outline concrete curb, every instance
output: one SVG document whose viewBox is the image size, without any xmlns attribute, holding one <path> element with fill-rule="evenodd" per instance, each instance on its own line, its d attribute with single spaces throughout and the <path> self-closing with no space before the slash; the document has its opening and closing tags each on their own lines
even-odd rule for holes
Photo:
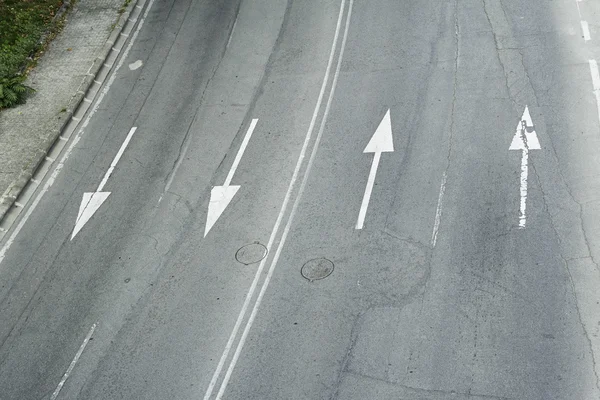
<svg viewBox="0 0 600 400">
<path fill-rule="evenodd" d="M 65 112 L 61 113 L 56 120 L 55 126 L 47 139 L 21 171 L 18 178 L 14 180 L 0 198 L 0 240 L 4 236 L 24 206 L 40 184 L 54 161 L 51 153 L 58 155 L 64 146 L 67 138 L 73 133 L 87 112 L 105 80 L 106 80 L 128 37 L 139 17 L 146 0 L 132 0 L 122 14 L 103 47 L 98 57 L 94 60 L 75 95 L 71 98 Z M 13 214 L 10 222 L 6 220 L 9 214 Z M 27 196 L 23 196 L 24 192 L 28 192 Z M 14 209 L 17 213 L 11 213 Z M 139 7 L 138 3 L 143 3 Z"/>
</svg>

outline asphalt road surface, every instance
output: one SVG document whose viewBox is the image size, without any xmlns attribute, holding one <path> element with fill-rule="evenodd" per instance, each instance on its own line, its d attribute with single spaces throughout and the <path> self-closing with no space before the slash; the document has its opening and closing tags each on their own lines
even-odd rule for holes
<svg viewBox="0 0 600 400">
<path fill-rule="evenodd" d="M 149 0 L 113 82 L 81 136 L 66 147 L 47 191 L 39 194 L 0 246 L 0 399 L 351 399 L 477 399 L 600 399 L 600 85 L 600 5 L 592 0 L 324 0 Z"/>
</svg>

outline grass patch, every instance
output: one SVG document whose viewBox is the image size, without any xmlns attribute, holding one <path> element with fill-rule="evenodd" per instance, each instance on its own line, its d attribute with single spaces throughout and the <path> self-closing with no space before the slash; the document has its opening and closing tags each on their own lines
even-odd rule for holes
<svg viewBox="0 0 600 400">
<path fill-rule="evenodd" d="M 63 0 L 0 0 L 0 81 L 4 80 L 5 85 L 10 81 L 23 76 L 24 72 L 34 63 L 35 55 L 43 46 L 42 40 L 44 34 L 51 33 L 54 26 L 54 17 L 63 4 Z M 18 88 L 17 92 L 21 92 L 22 96 L 26 97 L 32 91 Z M 0 96 L 0 108 L 11 106 L 11 102 L 6 101 L 3 105 Z M 15 84 L 22 85 L 22 79 L 16 79 Z M 20 104 L 23 99 L 21 99 L 13 104 Z"/>
</svg>

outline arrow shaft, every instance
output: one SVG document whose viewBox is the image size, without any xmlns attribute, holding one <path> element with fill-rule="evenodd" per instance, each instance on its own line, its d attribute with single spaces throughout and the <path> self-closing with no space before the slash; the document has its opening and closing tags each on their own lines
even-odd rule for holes
<svg viewBox="0 0 600 400">
<path fill-rule="evenodd" d="M 381 156 L 381 152 L 374 153 L 374 157 L 369 174 L 366 188 L 361 205 L 357 222 L 355 229 L 363 229 L 367 210 L 369 205 L 372 192 Z"/>
<path fill-rule="evenodd" d="M 132 127 L 129 132 L 125 140 L 121 146 L 117 154 L 113 160 L 108 170 L 104 176 L 96 192 L 102 191 L 112 173 L 123 154 L 137 128 L 138 127 Z"/>
<path fill-rule="evenodd" d="M 520 186 L 520 209 L 519 224 L 519 228 L 523 229 L 526 225 L 526 212 L 528 185 L 528 156 L 529 150 L 526 146 L 522 151 L 521 167 Z"/>
<path fill-rule="evenodd" d="M 231 168 L 226 178 L 225 182 L 223 186 L 229 186 L 245 150 L 248 144 L 254 130 L 259 119 L 252 119 L 251 123 L 247 131 L 239 150 L 235 158 Z"/>
</svg>

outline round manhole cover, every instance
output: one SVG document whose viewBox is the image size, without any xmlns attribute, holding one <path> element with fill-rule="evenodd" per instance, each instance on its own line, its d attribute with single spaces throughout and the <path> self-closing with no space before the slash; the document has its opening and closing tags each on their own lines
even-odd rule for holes
<svg viewBox="0 0 600 400">
<path fill-rule="evenodd" d="M 257 242 L 255 242 L 244 246 L 237 251 L 235 257 L 237 261 L 243 264 L 247 265 L 259 262 L 267 255 L 267 248 L 263 245 Z"/>
<path fill-rule="evenodd" d="M 305 263 L 301 269 L 301 273 L 304 278 L 312 282 L 313 281 L 323 279 L 329 276 L 333 272 L 334 268 L 334 264 L 329 260 L 325 258 L 316 258 Z"/>
</svg>

